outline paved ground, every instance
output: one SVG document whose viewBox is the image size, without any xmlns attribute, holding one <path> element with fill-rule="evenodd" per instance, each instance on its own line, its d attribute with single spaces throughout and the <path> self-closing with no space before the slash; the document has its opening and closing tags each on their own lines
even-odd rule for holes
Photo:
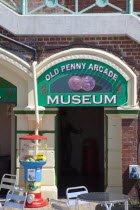
<svg viewBox="0 0 140 210">
<path fill-rule="evenodd" d="M 101 205 L 97 204 L 93 203 L 95 204 L 92 204 L 92 210 L 106 210 L 105 207 L 101 207 Z M 45 207 L 39 208 L 34 208 L 30 209 L 31 210 L 51 210 L 50 204 Z M 84 204 L 79 206 L 79 210 L 89 210 L 89 206 L 88 204 Z M 123 206 L 118 205 L 114 205 L 116 206 L 112 207 L 112 210 L 124 210 L 124 206 L 122 205 Z M 140 206 L 135 207 L 129 206 L 129 210 L 140 210 Z M 71 210 L 75 210 L 75 209 L 73 206 Z M 30 210 L 29 209 L 29 208 L 24 209 L 26 210 Z M 65 199 L 64 201 L 66 201 Z"/>
<path fill-rule="evenodd" d="M 50 203 L 48 206 L 40 208 L 33 208 L 30 210 L 51 210 Z M 86 204 L 87 205 L 83 204 L 85 205 L 81 205 L 79 209 L 80 210 L 88 210 L 89 208 L 90 207 Z M 91 206 L 93 206 L 93 210 L 95 210 L 95 205 L 95 204 Z M 74 206 L 73 208 L 72 206 L 71 210 L 75 210 Z M 26 210 L 29 210 L 27 207 Z M 98 208 L 98 210 L 99 210 L 99 209 Z M 119 210 L 119 209 L 118 208 L 118 210 Z"/>
<path fill-rule="evenodd" d="M 29 209 L 32 210 L 51 210 L 51 208 L 49 204 L 47 207 L 39 208 L 35 208 Z M 92 210 L 105 210 L 105 207 L 103 207 L 96 205 L 98 206 L 93 206 Z M 116 207 L 112 207 L 112 210 L 124 210 L 124 206 L 118 206 Z M 79 210 L 89 210 L 89 207 L 84 205 L 82 206 L 80 206 Z M 129 207 L 129 210 L 140 210 L 140 206 L 138 207 Z M 75 208 L 72 208 L 72 210 L 75 210 Z M 27 210 L 29 210 L 28 208 L 24 209 Z"/>
<path fill-rule="evenodd" d="M 32 208 L 32 210 L 51 210 L 51 208 L 49 204 L 48 206 L 42 208 Z M 86 210 L 86 209 L 88 210 L 90 208 L 87 205 L 83 205 L 80 207 L 79 210 Z M 74 207 L 72 207 L 72 210 L 75 210 L 75 208 Z M 26 210 L 30 210 L 27 207 Z M 93 208 L 93 210 L 96 208 Z M 93 207 L 94 207 L 94 206 Z M 118 210 L 119 210 L 119 209 Z"/>
<path fill-rule="evenodd" d="M 32 208 L 32 209 L 30 209 L 30 210 L 51 210 L 51 207 L 49 202 L 49 205 L 46 206 L 46 207 L 42 207 L 42 208 Z M 87 209 L 88 210 L 89 209 L 89 205 L 87 204 L 80 205 L 79 210 L 86 210 Z M 97 204 L 92 204 L 92 207 L 94 207 L 92 209 L 95 210 L 95 207 Z M 73 205 L 72 207 L 71 210 L 75 210 L 75 207 Z M 26 210 L 29 210 L 29 208 L 25 208 Z M 64 201 L 67 202 L 67 200 L 63 200 Z M 62 199 L 61 199 L 62 200 Z M 119 209 L 118 210 L 119 210 Z"/>
</svg>

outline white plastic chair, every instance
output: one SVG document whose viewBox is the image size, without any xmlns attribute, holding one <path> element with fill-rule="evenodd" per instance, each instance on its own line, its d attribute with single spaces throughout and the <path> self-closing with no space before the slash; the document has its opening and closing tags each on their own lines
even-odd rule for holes
<svg viewBox="0 0 140 210">
<path fill-rule="evenodd" d="M 6 193 L 8 192 L 8 190 L 13 189 L 17 188 L 16 187 L 17 179 L 17 175 L 9 174 L 4 174 L 1 180 L 0 187 L 0 194 L 1 192 L 1 190 L 5 190 L 6 191 L 7 190 L 7 192 Z M 5 196 L 4 198 L 4 193 L 1 198 L 1 194 L 0 196 L 0 202 L 6 201 L 5 200 L 6 195 Z"/>
<path fill-rule="evenodd" d="M 84 193 L 88 193 L 88 189 L 84 186 L 76 186 L 78 187 L 73 187 L 67 188 L 66 193 L 67 201 L 70 207 L 73 206 L 75 206 L 76 202 L 76 200 L 77 196 Z M 92 209 L 91 207 L 91 203 L 84 201 L 82 201 L 78 200 L 78 204 L 88 204 L 90 205 L 90 209 Z"/>
<path fill-rule="evenodd" d="M 70 210 L 70 208 L 67 202 L 62 201 L 53 199 L 50 199 L 50 203 L 51 207 L 52 210 Z"/>
<path fill-rule="evenodd" d="M 23 210 L 24 208 L 27 197 L 27 192 L 23 190 L 13 189 L 12 189 L 8 191 L 4 205 L 4 210 L 6 207 L 19 208 Z"/>
</svg>

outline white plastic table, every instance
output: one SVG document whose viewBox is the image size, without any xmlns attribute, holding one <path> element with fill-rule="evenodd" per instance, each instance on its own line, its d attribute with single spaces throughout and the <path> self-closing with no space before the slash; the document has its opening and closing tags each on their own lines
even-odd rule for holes
<svg viewBox="0 0 140 210">
<path fill-rule="evenodd" d="M 113 204 L 118 203 L 124 203 L 125 210 L 128 210 L 128 198 L 130 198 L 126 195 L 114 193 L 102 192 L 92 192 L 88 193 L 85 193 L 77 196 L 76 203 L 75 208 L 76 206 L 76 210 L 78 210 L 78 200 L 89 202 L 92 202 L 99 203 L 105 206 L 106 208 L 106 210 L 111 210 L 111 209 L 113 205 Z"/>
</svg>

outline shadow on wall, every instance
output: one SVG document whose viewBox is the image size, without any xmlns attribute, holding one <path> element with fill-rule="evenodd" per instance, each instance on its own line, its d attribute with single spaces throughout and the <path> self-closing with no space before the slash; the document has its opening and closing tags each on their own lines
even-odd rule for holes
<svg viewBox="0 0 140 210">
<path fill-rule="evenodd" d="M 138 116 L 138 132 L 137 130 L 138 136 L 138 141 L 139 139 L 138 143 L 137 150 L 138 151 L 137 155 L 138 159 L 137 157 L 138 165 L 140 165 L 140 113 Z M 139 179 L 136 184 L 136 188 L 139 202 L 140 202 L 140 179 Z"/>
<path fill-rule="evenodd" d="M 137 150 L 139 135 L 139 128 L 140 130 L 138 123 L 139 123 L 139 119 L 132 119 L 128 118 L 130 119 L 122 119 L 122 128 L 123 126 L 122 133 L 122 141 L 123 139 L 122 145 L 122 149 L 123 167 L 123 177 L 122 175 L 123 183 L 123 193 L 129 195 L 130 199 L 133 200 L 139 200 L 136 187 L 137 181 L 136 179 L 130 179 L 129 176 L 129 165 L 137 165 L 138 163 L 138 157 Z"/>
<path fill-rule="evenodd" d="M 136 181 L 135 179 L 130 179 L 129 176 L 129 166 L 123 174 L 123 186 L 125 186 L 125 188 L 123 190 L 123 194 L 129 195 L 128 194 L 130 193 L 130 197 L 131 195 L 132 194 L 130 192 L 134 190 L 137 190 L 135 189 Z"/>
</svg>

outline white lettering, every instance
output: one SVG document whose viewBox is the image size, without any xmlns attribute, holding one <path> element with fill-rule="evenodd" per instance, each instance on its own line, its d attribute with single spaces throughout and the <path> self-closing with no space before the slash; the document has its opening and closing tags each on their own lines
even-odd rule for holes
<svg viewBox="0 0 140 210">
<path fill-rule="evenodd" d="M 93 66 L 94 65 L 90 64 L 88 69 L 91 70 L 89 69 L 93 70 Z"/>
<path fill-rule="evenodd" d="M 73 99 L 72 103 L 75 104 L 80 104 L 81 103 L 80 96 L 79 95 L 76 95 L 72 96 L 72 101 Z"/>
<path fill-rule="evenodd" d="M 112 71 L 107 69 L 107 67 L 105 70 L 103 66 L 99 66 L 96 64 L 95 63 L 93 68 L 93 64 L 90 64 L 88 68 L 88 70 L 92 70 L 101 72 L 101 73 L 105 74 L 110 77 L 112 77 L 113 80 L 116 81 L 118 77 L 119 76 Z"/>
<path fill-rule="evenodd" d="M 88 104 L 86 105 L 90 104 L 88 105 L 94 104 L 92 105 L 101 104 L 115 104 L 117 103 L 117 99 L 116 95 L 111 96 L 105 95 L 98 95 L 100 96 L 94 95 L 81 95 L 83 96 L 77 95 L 72 95 L 74 96 L 68 95 L 58 95 L 54 96 L 48 95 L 47 98 L 47 104 L 50 105 L 55 104 L 53 105 L 58 105 L 62 104 L 67 105 L 74 104 L 78 105 L 81 104 L 85 105 Z"/>
<path fill-rule="evenodd" d="M 64 72 L 65 66 L 61 66 L 61 71 Z"/>
<path fill-rule="evenodd" d="M 61 103 L 64 104 L 70 104 L 70 95 L 68 95 L 67 102 L 64 101 L 64 96 L 62 96 L 64 95 L 60 96 L 61 100 Z"/>
<path fill-rule="evenodd" d="M 94 66 L 94 70 L 97 71 L 98 71 L 98 65 L 96 63 Z"/>
<path fill-rule="evenodd" d="M 76 63 L 76 69 L 81 69 L 81 63 Z"/>
<path fill-rule="evenodd" d="M 51 71 L 50 74 L 48 74 L 45 76 L 45 78 L 47 81 L 50 81 L 51 80 L 51 78 L 53 78 L 59 74 L 59 70 L 58 69 L 54 69 L 54 72 L 53 73 Z M 54 74 L 53 74 L 54 73 Z"/>
<path fill-rule="evenodd" d="M 104 96 L 100 95 L 100 101 L 98 103 L 96 100 L 96 95 L 93 95 L 93 103 L 96 104 L 102 104 L 103 102 L 103 97 Z"/>
<path fill-rule="evenodd" d="M 66 66 L 66 70 L 69 71 L 71 70 L 70 65 L 71 64 L 67 64 Z"/>
<path fill-rule="evenodd" d="M 47 100 L 47 104 L 59 104 L 59 101 L 58 98 L 59 100 L 58 95 L 53 98 L 55 99 L 52 99 L 52 97 L 48 95 Z"/>
<path fill-rule="evenodd" d="M 113 72 L 111 71 L 109 71 L 108 76 L 111 77 L 113 76 Z"/>
<path fill-rule="evenodd" d="M 58 69 L 54 69 L 54 75 L 51 71 L 50 74 L 51 78 L 53 78 L 57 75 L 59 74 L 59 70 Z"/>
<path fill-rule="evenodd" d="M 82 68 L 85 69 L 86 63 L 82 63 Z"/>
<path fill-rule="evenodd" d="M 107 75 L 108 75 L 108 69 L 106 69 L 102 72 Z"/>
<path fill-rule="evenodd" d="M 111 99 L 109 99 L 108 95 L 105 95 L 104 99 L 104 103 L 107 104 L 108 103 L 112 103 L 116 104 L 116 95 L 113 95 Z"/>
<path fill-rule="evenodd" d="M 91 104 L 91 102 L 89 100 L 91 99 L 88 97 L 91 97 L 91 95 L 83 95 L 82 99 L 82 103 L 85 104 Z"/>
<path fill-rule="evenodd" d="M 48 73 L 45 77 L 46 81 L 49 81 L 51 78 L 49 74 Z"/>
<path fill-rule="evenodd" d="M 103 66 L 99 66 L 99 72 L 103 72 Z"/>
<path fill-rule="evenodd" d="M 71 64 L 71 70 L 75 70 L 75 63 L 73 64 Z"/>
<path fill-rule="evenodd" d="M 86 65 L 86 63 L 75 63 L 71 64 L 68 64 L 64 66 L 61 66 L 61 72 L 64 72 L 66 70 L 67 71 L 76 70 L 74 69 L 78 70 L 85 69 Z"/>
<path fill-rule="evenodd" d="M 59 75 L 59 74 L 61 70 L 61 73 L 64 73 L 65 71 L 78 70 L 82 70 L 86 68 L 87 63 L 71 63 L 73 64 L 69 63 L 71 64 L 64 65 L 60 67 L 60 70 L 58 69 L 54 69 L 54 70 L 47 74 L 46 75 L 45 77 L 46 81 L 49 81 L 56 76 Z M 118 76 L 119 75 L 115 74 L 112 70 L 110 70 L 107 68 L 103 69 L 105 68 L 102 66 L 98 66 L 100 65 L 90 63 L 88 69 L 89 70 L 99 71 L 99 72 L 107 75 L 107 76 L 111 78 L 115 81 L 117 80 Z M 82 73 L 84 72 L 79 72 Z"/>
<path fill-rule="evenodd" d="M 119 75 L 114 74 L 113 78 L 116 82 L 118 76 Z"/>
<path fill-rule="evenodd" d="M 58 69 L 54 69 L 55 76 L 59 74 L 59 70 Z"/>
</svg>

